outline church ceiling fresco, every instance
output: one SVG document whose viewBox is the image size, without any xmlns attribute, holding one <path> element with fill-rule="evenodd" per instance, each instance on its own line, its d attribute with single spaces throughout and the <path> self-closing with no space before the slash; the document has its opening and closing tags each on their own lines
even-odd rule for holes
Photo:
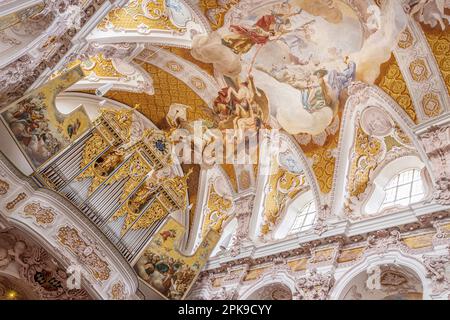
<svg viewBox="0 0 450 320">
<path fill-rule="evenodd" d="M 378 3 L 377 8 L 368 8 L 361 4 L 352 7 L 345 1 L 328 2 L 300 0 L 269 3 L 258 1 L 251 3 L 235 1 L 200 1 L 199 7 L 211 24 L 212 33 L 194 35 L 191 49 L 168 45 L 160 47 L 194 65 L 211 76 L 223 74 L 225 82 L 218 81 L 223 89 L 219 92 L 211 110 L 206 107 L 207 102 L 191 91 L 185 82 L 147 62 L 138 61 L 152 79 L 155 95 L 138 94 L 122 91 L 111 91 L 105 96 L 129 105 L 138 105 L 137 109 L 158 126 L 167 128 L 165 118 L 172 104 L 179 103 L 188 106 L 187 117 L 189 121 L 201 119 L 220 129 L 247 129 L 276 128 L 292 135 L 309 161 L 320 191 L 325 196 L 332 192 L 341 128 L 341 119 L 348 95 L 347 88 L 353 81 L 361 81 L 378 86 L 391 97 L 402 108 L 414 124 L 420 122 L 405 79 L 391 50 L 396 46 L 408 47 L 408 29 L 401 33 L 407 24 L 407 16 L 400 16 L 391 20 L 393 13 L 401 9 L 394 3 Z M 133 15 L 135 24 L 149 18 L 149 13 L 155 13 L 165 6 L 170 12 L 171 3 L 155 2 L 150 5 L 144 1 L 132 1 L 124 8 L 111 12 L 100 27 L 108 23 L 124 27 Z M 424 32 L 434 52 L 445 52 L 445 35 L 437 29 L 424 24 Z M 231 164 L 221 164 L 237 191 L 238 185 L 235 170 Z M 432 93 L 425 97 L 429 106 L 434 105 Z M 441 111 L 429 110 L 427 115 L 433 117 L 439 115 Z M 151 28 L 167 28 L 158 25 Z M 439 43 L 434 35 L 439 34 Z M 170 23 L 170 19 L 159 22 Z M 445 77 L 445 64 L 442 69 Z"/>
<path fill-rule="evenodd" d="M 191 256 L 185 256 L 175 248 L 182 235 L 185 231 L 184 226 L 173 219 L 169 219 L 162 229 L 157 234 L 146 248 L 136 263 L 134 267 L 140 277 L 160 294 L 167 298 L 177 300 L 185 298 L 190 288 L 206 263 L 209 256 L 219 238 L 219 234 L 216 231 L 210 230 L 195 253 Z"/>
<path fill-rule="evenodd" d="M 19 145 L 25 153 L 33 167 L 39 167 L 57 153 L 61 151 L 77 138 L 91 126 L 90 120 L 86 113 L 85 109 L 81 106 L 68 115 L 64 115 L 58 111 L 55 105 L 55 99 L 57 94 L 63 91 L 84 77 L 84 74 L 81 68 L 77 66 L 67 72 L 44 85 L 34 90 L 24 97 L 7 108 L 1 115 L 2 119 L 7 125 L 10 131 L 14 136 Z"/>
<path fill-rule="evenodd" d="M 44 3 L 39 3 L 35 5 L 9 14 L 0 18 L 0 30 L 1 31 L 5 30 L 30 18 L 40 13 L 45 7 Z"/>
</svg>

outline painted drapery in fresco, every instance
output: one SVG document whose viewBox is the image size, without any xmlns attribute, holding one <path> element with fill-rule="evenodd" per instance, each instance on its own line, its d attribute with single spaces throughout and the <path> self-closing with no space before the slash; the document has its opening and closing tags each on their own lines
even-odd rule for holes
<svg viewBox="0 0 450 320">
<path fill-rule="evenodd" d="M 83 106 L 78 107 L 69 114 L 63 114 L 56 109 L 55 102 L 56 96 L 84 77 L 84 74 L 81 68 L 77 66 L 66 73 L 50 81 L 27 94 L 23 97 L 9 106 L 1 115 L 1 117 L 32 166 L 36 168 L 40 166 L 82 135 L 91 125 L 89 118 Z"/>
</svg>

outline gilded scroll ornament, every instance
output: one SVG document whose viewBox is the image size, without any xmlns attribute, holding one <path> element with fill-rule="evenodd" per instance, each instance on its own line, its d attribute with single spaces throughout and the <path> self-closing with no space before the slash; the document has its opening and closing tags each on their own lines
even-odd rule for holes
<svg viewBox="0 0 450 320">
<path fill-rule="evenodd" d="M 92 137 L 86 142 L 84 147 L 82 160 L 80 163 L 80 168 L 84 168 L 88 165 L 100 155 L 109 145 L 108 141 L 104 138 L 100 132 L 94 129 Z"/>
<path fill-rule="evenodd" d="M 232 200 L 222 196 L 217 193 L 213 185 L 210 185 L 208 198 L 207 207 L 205 218 L 202 228 L 202 237 L 206 236 L 209 229 L 215 230 L 216 232 L 221 233 L 223 228 L 224 223 L 229 219 L 230 215 L 230 210 L 232 207 Z"/>
<path fill-rule="evenodd" d="M 5 181 L 0 179 L 0 195 L 5 195 L 8 191 L 10 187 L 8 183 Z"/>
<path fill-rule="evenodd" d="M 149 207 L 137 221 L 131 226 L 131 230 L 135 230 L 144 229 L 151 227 L 156 222 L 161 220 L 166 217 L 170 213 L 156 198 Z"/>
<path fill-rule="evenodd" d="M 166 1 L 164 0 L 134 0 L 136 1 L 131 1 L 123 7 L 114 9 L 101 21 L 97 28 L 103 31 L 114 30 L 121 31 L 125 30 L 130 31 L 136 31 L 144 34 L 149 33 L 151 29 L 162 30 L 171 30 L 179 32 L 183 32 L 185 29 L 175 26 L 167 14 Z"/>
<path fill-rule="evenodd" d="M 95 279 L 99 280 L 104 281 L 110 278 L 111 271 L 107 262 L 101 259 L 98 254 L 94 251 L 93 247 L 89 244 L 80 236 L 78 231 L 74 228 L 68 226 L 64 226 L 59 229 L 57 234 L 57 238 L 59 242 L 71 251 L 90 271 L 93 275 Z"/>
<path fill-rule="evenodd" d="M 42 226 L 46 226 L 51 224 L 54 222 L 56 214 L 55 213 L 53 209 L 49 207 L 44 207 L 39 204 L 41 203 L 30 203 L 24 207 L 24 211 L 23 214 L 28 217 L 33 217 L 36 222 L 37 223 Z"/>
<path fill-rule="evenodd" d="M 356 130 L 356 134 L 354 150 L 352 157 L 349 175 L 349 182 L 348 189 L 350 196 L 357 197 L 365 191 L 368 185 L 371 171 L 375 169 L 378 163 L 378 159 L 380 158 L 383 145 L 381 141 L 375 137 L 371 137 L 364 132 L 359 125 Z"/>
<path fill-rule="evenodd" d="M 115 169 L 124 161 L 125 155 L 125 151 L 121 148 L 112 148 L 105 154 L 99 158 L 93 163 L 83 172 L 77 177 L 78 182 L 79 181 L 89 178 L 93 178 L 91 184 L 89 188 L 89 194 L 93 193 L 103 182 L 105 182 Z"/>
<path fill-rule="evenodd" d="M 279 221 L 281 213 L 284 211 L 288 202 L 293 199 L 303 190 L 307 187 L 306 178 L 303 173 L 301 174 L 294 174 L 279 166 L 277 161 L 272 161 L 271 174 L 266 189 L 267 191 L 264 204 L 264 223 L 261 229 L 261 235 L 267 235 Z"/>
<path fill-rule="evenodd" d="M 6 204 L 6 209 L 11 210 L 13 210 L 19 203 L 27 198 L 27 195 L 25 193 L 21 192 L 11 201 Z"/>
</svg>

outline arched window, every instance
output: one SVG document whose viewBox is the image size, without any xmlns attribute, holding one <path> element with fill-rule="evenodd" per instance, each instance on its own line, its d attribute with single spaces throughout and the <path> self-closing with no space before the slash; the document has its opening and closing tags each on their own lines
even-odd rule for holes
<svg viewBox="0 0 450 320">
<path fill-rule="evenodd" d="M 392 206 L 397 205 L 403 206 L 407 206 L 413 203 L 419 202 L 423 198 L 425 194 L 424 187 L 421 177 L 420 170 L 416 169 L 410 169 L 399 174 L 392 178 L 385 188 L 385 197 L 381 209 Z"/>
<path fill-rule="evenodd" d="M 315 203 L 314 201 L 310 201 L 298 211 L 290 231 L 290 234 L 299 233 L 297 232 L 305 231 L 309 229 L 313 226 L 316 214 L 316 208 Z"/>
</svg>

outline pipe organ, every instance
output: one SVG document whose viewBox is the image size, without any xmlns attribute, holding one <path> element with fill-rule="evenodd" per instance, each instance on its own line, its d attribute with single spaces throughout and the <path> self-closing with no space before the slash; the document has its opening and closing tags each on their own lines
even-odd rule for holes
<svg viewBox="0 0 450 320">
<path fill-rule="evenodd" d="M 75 205 L 93 222 L 98 226 L 101 230 L 122 253 L 130 263 L 145 246 L 169 213 L 179 210 L 184 210 L 187 206 L 187 175 L 183 177 L 176 176 L 172 173 L 171 146 L 164 132 L 147 129 L 138 141 L 131 141 L 130 137 L 134 110 L 116 110 L 103 109 L 100 116 L 94 123 L 93 127 L 74 143 L 37 170 L 36 177 L 49 188 L 63 195 Z"/>
</svg>

